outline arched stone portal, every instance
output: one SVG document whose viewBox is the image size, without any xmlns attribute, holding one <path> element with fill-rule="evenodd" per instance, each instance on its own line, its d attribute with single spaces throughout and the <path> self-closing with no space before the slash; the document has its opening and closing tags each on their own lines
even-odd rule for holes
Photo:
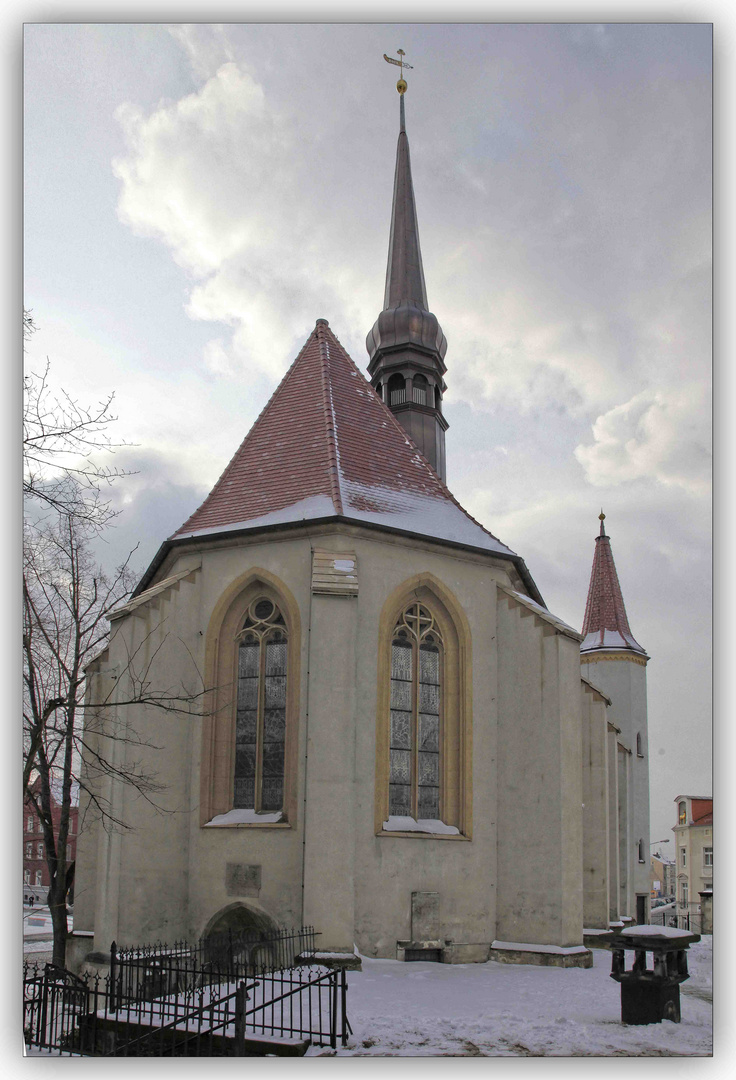
<svg viewBox="0 0 736 1080">
<path fill-rule="evenodd" d="M 266 913 L 238 902 L 221 909 L 211 918 L 203 934 L 204 955 L 208 963 L 223 971 L 237 969 L 250 972 L 260 969 L 279 966 L 283 949 L 279 927 Z"/>
<path fill-rule="evenodd" d="M 253 938 L 271 936 L 278 933 L 278 926 L 265 912 L 254 909 L 241 902 L 236 902 L 218 911 L 210 920 L 202 937 L 207 938 L 229 932 L 247 934 Z"/>
</svg>

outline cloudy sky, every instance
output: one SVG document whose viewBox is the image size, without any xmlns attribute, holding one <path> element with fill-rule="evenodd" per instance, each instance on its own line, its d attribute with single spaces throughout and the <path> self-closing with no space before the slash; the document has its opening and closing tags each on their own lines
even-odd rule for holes
<svg viewBox="0 0 736 1080">
<path fill-rule="evenodd" d="M 36 24 L 25 30 L 25 301 L 40 328 L 29 345 L 26 364 L 34 371 L 50 356 L 54 382 L 85 402 L 116 393 L 117 465 L 136 471 L 114 490 L 123 515 L 103 554 L 112 563 L 137 543 L 140 570 L 205 496 L 320 316 L 325 318 L 357 364 L 366 368 L 365 337 L 382 304 L 398 116 L 397 71 L 381 59 L 402 46 L 410 63 L 406 109 L 428 298 L 447 336 L 447 483 L 464 506 L 525 560 L 550 609 L 578 628 L 582 622 L 600 509 L 604 510 L 633 633 L 648 651 L 653 841 L 670 836 L 675 795 L 710 793 L 711 29 L 705 24 L 268 25 Z"/>
</svg>

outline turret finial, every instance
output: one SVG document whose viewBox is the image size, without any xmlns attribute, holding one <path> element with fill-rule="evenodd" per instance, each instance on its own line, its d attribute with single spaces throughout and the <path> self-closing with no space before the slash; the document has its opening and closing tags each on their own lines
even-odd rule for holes
<svg viewBox="0 0 736 1080">
<path fill-rule="evenodd" d="M 384 60 L 389 63 L 400 67 L 401 71 L 401 75 L 396 85 L 398 93 L 403 96 L 407 88 L 407 84 L 403 77 L 403 68 L 413 69 L 413 66 L 406 63 L 403 59 L 405 53 L 403 49 L 398 49 L 399 58 L 398 60 L 391 58 L 383 53 Z"/>
<path fill-rule="evenodd" d="M 599 519 L 601 523 L 600 528 L 600 536 L 605 536 L 605 528 L 603 523 L 605 519 L 606 515 L 604 513 L 602 509 L 599 515 Z"/>
</svg>

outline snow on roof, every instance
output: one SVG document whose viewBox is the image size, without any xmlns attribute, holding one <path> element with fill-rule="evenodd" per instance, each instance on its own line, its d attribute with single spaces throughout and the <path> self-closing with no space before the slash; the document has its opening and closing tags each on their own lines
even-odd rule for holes
<svg viewBox="0 0 736 1080">
<path fill-rule="evenodd" d="M 586 678 L 581 677 L 581 682 L 598 694 L 605 700 L 608 706 L 612 705 L 612 700 L 597 686 Z"/>
<path fill-rule="evenodd" d="M 132 599 L 114 609 L 108 613 L 108 619 L 112 621 L 129 614 L 136 609 L 167 590 L 193 573 L 197 566 L 189 566 L 189 567 L 170 576 L 144 591 L 139 593 Z"/>
<path fill-rule="evenodd" d="M 603 650 L 620 650 L 633 651 L 648 659 L 646 652 L 634 638 L 631 632 L 610 544 L 610 538 L 606 535 L 601 514 L 600 534 L 597 538 L 582 631 L 581 653 Z"/>
<path fill-rule="evenodd" d="M 151 580 L 173 542 L 317 519 L 339 518 L 486 551 L 514 561 L 531 593 L 540 596 L 521 558 L 479 523 L 460 505 L 343 348 L 324 320 L 318 320 L 315 329 L 204 502 L 162 547 L 138 587 L 137 595 Z"/>
<path fill-rule="evenodd" d="M 572 637 L 577 641 L 581 641 L 581 635 L 573 628 L 554 615 L 545 607 L 539 604 L 526 595 L 517 591 L 499 584 L 498 588 L 512 598 L 542 619 L 549 623 L 566 636 Z"/>
</svg>

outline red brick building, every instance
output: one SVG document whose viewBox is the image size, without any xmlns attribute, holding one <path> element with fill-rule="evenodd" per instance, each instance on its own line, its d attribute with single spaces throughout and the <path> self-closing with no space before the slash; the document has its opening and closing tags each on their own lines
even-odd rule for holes
<svg viewBox="0 0 736 1080">
<path fill-rule="evenodd" d="M 49 872 L 46 860 L 44 837 L 42 826 L 35 809 L 30 801 L 25 800 L 23 811 L 23 871 L 24 903 L 33 897 L 34 903 L 41 903 L 45 902 L 50 882 Z M 68 838 L 66 856 L 68 866 L 75 862 L 78 827 L 78 807 L 73 805 L 70 809 Z M 52 790 L 52 814 L 55 835 L 57 838 L 61 811 L 61 807 Z"/>
</svg>

